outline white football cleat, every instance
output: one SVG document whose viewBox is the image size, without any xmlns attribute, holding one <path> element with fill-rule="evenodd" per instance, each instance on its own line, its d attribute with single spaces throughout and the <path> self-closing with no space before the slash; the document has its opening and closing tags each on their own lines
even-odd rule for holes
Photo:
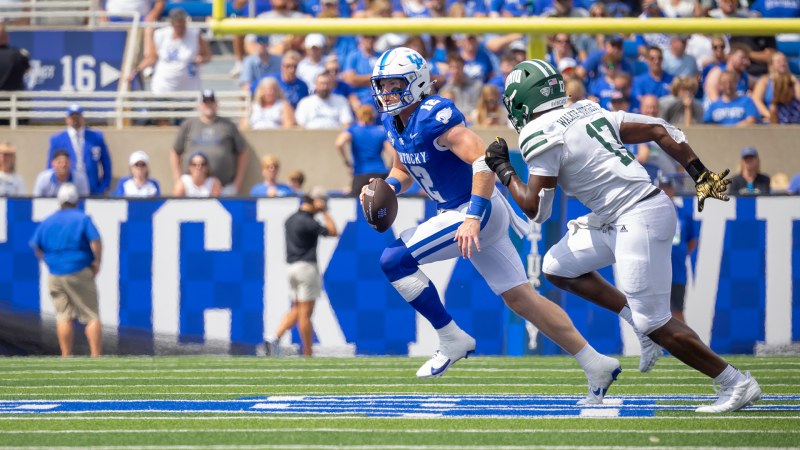
<svg viewBox="0 0 800 450">
<path fill-rule="evenodd" d="M 639 338 L 641 346 L 641 354 L 639 366 L 639 371 L 642 373 L 649 373 L 663 354 L 661 346 L 656 343 L 646 335 L 636 333 L 638 338 Z"/>
<path fill-rule="evenodd" d="M 590 405 L 601 405 L 606 394 L 611 384 L 615 381 L 622 370 L 618 360 L 604 356 L 603 367 L 599 370 L 592 373 L 585 373 L 589 382 L 589 392 L 586 398 L 579 401 L 577 405 L 581 406 Z"/>
<path fill-rule="evenodd" d="M 724 387 L 717 389 L 714 383 L 714 389 L 719 394 L 719 398 L 714 404 L 702 406 L 695 410 L 699 413 L 719 413 L 734 412 L 748 406 L 752 406 L 755 402 L 761 400 L 761 390 L 759 385 L 749 372 L 745 372 L 746 381 L 736 386 Z"/>
<path fill-rule="evenodd" d="M 279 356 L 280 352 L 279 340 L 267 338 L 264 343 L 265 345 L 265 356 L 271 356 L 269 357 Z"/>
<path fill-rule="evenodd" d="M 416 374 L 418 378 L 433 378 L 442 376 L 450 367 L 462 358 L 467 358 L 471 354 L 475 354 L 476 340 L 461 330 L 462 336 L 459 337 L 458 341 L 449 343 L 446 347 L 447 351 L 455 356 L 444 355 L 441 350 L 437 350 L 432 357 L 418 370 Z M 440 341 L 440 348 L 442 346 Z"/>
</svg>

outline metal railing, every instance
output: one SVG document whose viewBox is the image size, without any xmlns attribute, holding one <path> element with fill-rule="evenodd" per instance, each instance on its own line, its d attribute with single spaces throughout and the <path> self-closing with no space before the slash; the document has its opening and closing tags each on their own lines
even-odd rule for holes
<svg viewBox="0 0 800 450">
<path fill-rule="evenodd" d="M 31 25 L 41 25 L 38 19 L 63 19 L 87 17 L 84 13 L 92 13 L 96 12 L 96 0 L 30 0 L 26 1 L 0 4 L 0 16 L 7 18 L 32 18 Z M 96 18 L 89 16 L 88 24 L 92 25 L 96 24 Z M 41 12 L 58 13 L 49 15 L 40 15 Z M 63 13 L 80 13 L 65 15 Z"/>
<path fill-rule="evenodd" d="M 157 94 L 145 91 L 125 92 L 72 92 L 50 91 L 18 91 L 4 92 L 0 91 L 0 119 L 9 119 L 11 129 L 17 129 L 20 119 L 64 119 L 67 106 L 77 104 L 84 108 L 84 117 L 88 119 L 108 119 L 114 121 L 118 129 L 122 129 L 126 119 L 169 119 L 197 117 L 196 109 L 200 92 L 188 91 Z M 218 115 L 234 119 L 249 117 L 251 101 L 250 92 L 232 91 L 220 91 L 215 93 L 219 106 Z"/>
</svg>

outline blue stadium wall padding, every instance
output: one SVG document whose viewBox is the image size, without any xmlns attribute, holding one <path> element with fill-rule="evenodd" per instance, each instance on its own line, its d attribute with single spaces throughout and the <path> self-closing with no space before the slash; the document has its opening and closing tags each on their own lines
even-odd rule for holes
<svg viewBox="0 0 800 450">
<path fill-rule="evenodd" d="M 79 206 L 94 218 L 105 244 L 104 267 L 97 279 L 100 292 L 100 315 L 105 325 L 118 329 L 120 346 L 126 345 L 126 339 L 146 335 L 151 347 L 143 353 L 157 353 L 155 342 L 170 338 L 179 346 L 192 345 L 222 332 L 232 344 L 258 344 L 291 305 L 284 259 L 283 221 L 298 208 L 298 199 L 122 200 L 84 199 Z M 757 342 L 777 344 L 800 340 L 800 281 L 800 197 L 733 198 L 729 203 L 714 202 L 694 218 L 701 237 L 687 288 L 687 320 L 718 353 L 752 353 Z M 315 316 L 319 346 L 337 354 L 400 355 L 436 344 L 435 333 L 424 340 L 414 312 L 387 281 L 378 264 L 381 253 L 399 231 L 436 215 L 435 203 L 409 198 L 401 200 L 402 227 L 379 235 L 365 222 L 355 199 L 331 199 L 330 212 L 342 233 L 339 238 L 320 240 L 319 255 L 324 291 Z M 493 294 L 469 261 L 457 259 L 428 275 L 438 284 L 448 310 L 461 327 L 478 339 L 477 353 L 488 355 L 561 354 L 560 349 L 506 309 L 501 298 Z M 13 312 L 41 314 L 44 321 L 52 319 L 54 310 L 46 290 L 47 272 L 41 269 L 28 243 L 39 222 L 59 207 L 55 199 L 1 199 L 0 208 L 0 302 Z M 589 211 L 574 198 L 565 198 L 559 188 L 550 221 L 533 227 L 524 239 L 513 238 L 530 280 L 541 294 L 564 307 L 579 330 L 599 352 L 613 354 L 625 351 L 618 316 L 551 286 L 541 274 L 541 258 L 566 232 L 566 222 Z M 687 197 L 680 208 L 689 215 L 696 205 Z M 600 274 L 613 283 L 613 267 L 601 269 Z M 768 316 L 774 322 L 767 333 Z"/>
</svg>

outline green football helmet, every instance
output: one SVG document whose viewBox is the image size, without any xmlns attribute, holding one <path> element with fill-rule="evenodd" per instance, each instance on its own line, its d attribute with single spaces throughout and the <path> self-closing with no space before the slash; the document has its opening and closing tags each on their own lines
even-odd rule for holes
<svg viewBox="0 0 800 450">
<path fill-rule="evenodd" d="M 533 59 L 521 62 L 512 70 L 506 79 L 503 97 L 503 102 L 509 113 L 509 121 L 519 133 L 528 122 L 533 114 L 566 105 L 568 96 L 566 94 L 565 86 L 562 75 L 553 65 L 542 60 Z"/>
</svg>

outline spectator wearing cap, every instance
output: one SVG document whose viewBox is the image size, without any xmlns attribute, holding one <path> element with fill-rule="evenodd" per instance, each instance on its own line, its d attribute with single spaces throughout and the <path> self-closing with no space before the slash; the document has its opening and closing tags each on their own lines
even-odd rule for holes
<svg viewBox="0 0 800 450">
<path fill-rule="evenodd" d="M 252 83 L 268 74 L 278 73 L 281 69 L 282 56 L 278 55 L 273 55 L 269 53 L 268 38 L 263 36 L 258 36 L 254 43 L 255 49 L 255 53 L 244 58 L 242 62 L 241 72 L 239 74 L 239 83 L 242 91 L 250 91 Z"/>
<path fill-rule="evenodd" d="M 375 125 L 375 111 L 370 105 L 363 105 L 356 111 L 357 122 L 339 134 L 335 142 L 338 151 L 348 172 L 352 177 L 350 195 L 358 196 L 363 186 L 369 184 L 369 180 L 375 178 L 386 178 L 389 172 L 382 157 L 384 150 L 390 155 L 394 155 L 394 151 L 388 141 L 387 135 L 382 126 Z M 351 152 L 350 159 L 346 154 L 345 147 L 349 144 Z"/>
<path fill-rule="evenodd" d="M 54 153 L 58 150 L 66 151 L 72 164 L 71 171 L 84 173 L 89 183 L 90 195 L 102 195 L 109 189 L 112 176 L 112 168 L 110 156 L 104 138 L 103 133 L 86 127 L 82 106 L 73 103 L 66 111 L 66 120 L 67 126 L 64 131 L 51 136 L 48 160 L 48 168 L 52 167 L 50 163 L 54 160 Z"/>
<path fill-rule="evenodd" d="M 560 71 L 565 82 L 567 82 L 573 79 L 577 79 L 577 76 L 575 70 L 578 64 L 576 60 L 572 58 L 562 58 L 557 67 L 559 71 Z"/>
<path fill-rule="evenodd" d="M 130 76 L 129 81 L 133 81 L 137 74 L 147 68 L 155 66 L 151 82 L 151 92 L 156 93 L 165 93 L 181 91 L 198 91 L 202 89 L 199 66 L 211 61 L 211 51 L 207 42 L 203 39 L 199 28 L 189 28 L 187 24 L 188 14 L 181 7 L 170 10 L 169 17 L 171 26 L 157 29 L 154 33 L 153 40 L 145 50 L 145 56 Z"/>
<path fill-rule="evenodd" d="M 352 87 L 359 99 L 361 104 L 372 104 L 372 91 L 370 79 L 373 72 L 373 68 L 377 61 L 380 54 L 375 51 L 376 36 L 362 36 L 359 39 L 358 49 L 349 53 L 342 66 L 342 80 Z"/>
<path fill-rule="evenodd" d="M 662 67 L 665 72 L 673 77 L 688 76 L 696 76 L 699 72 L 697 62 L 694 57 L 686 53 L 686 43 L 688 39 L 688 35 L 682 35 L 674 34 L 670 36 L 670 51 L 664 54 Z"/>
<path fill-rule="evenodd" d="M 648 72 L 642 74 L 634 78 L 632 84 L 632 95 L 638 99 L 645 95 L 653 95 L 658 98 L 668 95 L 670 91 L 670 84 L 673 78 L 670 74 L 664 72 L 662 68 L 663 57 L 663 53 L 660 48 L 653 46 L 648 49 L 647 54 Z"/>
<path fill-rule="evenodd" d="M 698 88 L 698 83 L 695 77 L 681 77 L 673 80 L 670 90 L 670 95 L 659 99 L 659 103 L 660 117 L 673 125 L 682 126 L 687 126 L 703 123 L 703 105 L 695 98 Z"/>
<path fill-rule="evenodd" d="M 581 65 L 576 68 L 576 73 L 581 80 L 588 78 L 590 82 L 603 77 L 606 75 L 606 65 L 604 59 L 607 54 L 614 55 L 615 60 L 619 61 L 617 68 L 622 71 L 631 74 L 635 73 L 635 68 L 632 61 L 623 58 L 623 47 L 621 38 L 617 35 L 607 35 L 605 38 L 604 49 L 596 51 L 588 55 Z"/>
<path fill-rule="evenodd" d="M 276 332 L 267 337 L 265 341 L 268 356 L 276 356 L 280 337 L 298 323 L 304 356 L 312 356 L 312 347 L 313 331 L 311 319 L 316 299 L 321 295 L 322 283 L 317 261 L 317 244 L 320 236 L 335 237 L 339 235 L 334 222 L 327 211 L 327 193 L 324 188 L 317 186 L 304 196 L 299 211 L 289 217 L 285 223 L 285 229 L 287 273 L 293 297 L 292 308 L 282 319 Z M 320 213 L 325 221 L 324 226 L 317 222 L 313 217 Z"/>
<path fill-rule="evenodd" d="M 298 65 L 301 59 L 301 55 L 295 51 L 287 51 L 282 58 L 280 74 L 267 74 L 257 80 L 254 84 L 250 86 L 251 94 L 254 93 L 255 89 L 263 78 L 271 77 L 276 79 L 286 100 L 295 108 L 301 99 L 306 98 L 309 94 L 309 90 L 308 85 L 297 77 L 297 73 Z"/>
<path fill-rule="evenodd" d="M 160 196 L 160 189 L 157 181 L 149 178 L 149 156 L 143 151 L 136 151 L 129 157 L 130 175 L 120 179 L 112 195 L 116 197 L 145 198 Z"/>
<path fill-rule="evenodd" d="M 618 92 L 614 78 L 618 73 L 621 57 L 615 53 L 607 53 L 603 58 L 603 63 L 605 68 L 605 72 L 603 76 L 596 79 L 592 82 L 589 88 L 589 93 L 590 99 L 599 103 L 602 108 L 606 109 L 610 109 L 610 101 L 613 93 Z"/>
<path fill-rule="evenodd" d="M 56 196 L 62 208 L 44 220 L 37 228 L 30 243 L 38 258 L 47 264 L 50 274 L 48 280 L 49 292 L 56 310 L 57 334 L 63 358 L 72 356 L 72 351 L 74 334 L 73 323 L 75 319 L 86 326 L 85 331 L 90 346 L 92 358 L 102 354 L 102 327 L 100 322 L 95 277 L 100 269 L 102 250 L 102 243 L 100 235 L 90 217 L 77 207 L 80 196 L 78 187 L 70 183 L 63 183 L 59 189 Z"/>
<path fill-rule="evenodd" d="M 51 153 L 51 159 L 49 163 L 50 168 L 45 170 L 38 175 L 34 184 L 33 197 L 56 197 L 60 187 L 66 183 L 74 184 L 81 196 L 86 196 L 90 195 L 90 189 L 88 180 L 85 172 L 77 171 L 71 168 L 71 159 L 69 153 L 65 150 L 59 149 Z"/>
<path fill-rule="evenodd" d="M 217 177 L 212 176 L 208 155 L 201 151 L 195 151 L 188 158 L 189 164 L 188 173 L 182 175 L 175 184 L 173 195 L 176 197 L 187 197 L 198 198 L 219 197 L 222 193 L 222 185 Z"/>
<path fill-rule="evenodd" d="M 739 174 L 731 178 L 731 183 L 726 191 L 732 195 L 761 195 L 770 193 L 770 177 L 764 174 L 760 173 L 760 161 L 758 153 L 754 147 L 749 146 L 744 148 L 741 153 L 741 158 L 739 166 Z"/>
<path fill-rule="evenodd" d="M 261 160 L 262 174 L 265 182 L 254 185 L 250 192 L 250 197 L 279 197 L 290 196 L 295 193 L 292 188 L 284 184 L 279 184 L 277 180 L 280 167 L 280 162 L 277 157 L 270 155 L 266 155 Z"/>
<path fill-rule="evenodd" d="M 313 93 L 315 84 L 316 76 L 325 71 L 325 64 L 323 60 L 326 39 L 324 35 L 320 34 L 308 34 L 305 39 L 306 57 L 298 63 L 297 72 L 297 77 L 309 86 L 309 93 Z"/>
<path fill-rule="evenodd" d="M 15 173 L 15 167 L 16 147 L 7 142 L 2 142 L 0 145 L 0 197 L 19 196 L 27 195 L 27 192 L 24 179 L 20 175 Z"/>
<path fill-rule="evenodd" d="M 456 98 L 455 102 L 456 106 L 464 115 L 469 116 L 477 105 L 483 84 L 480 80 L 466 75 L 464 67 L 465 67 L 463 58 L 457 52 L 453 52 L 447 57 L 448 69 L 448 82 L 443 86 L 442 90 L 448 89 L 452 90 Z"/>
<path fill-rule="evenodd" d="M 214 91 L 204 90 L 201 95 L 201 100 L 198 105 L 199 117 L 191 118 L 183 121 L 176 137 L 170 157 L 170 164 L 175 183 L 181 180 L 183 173 L 189 173 L 181 167 L 188 169 L 190 158 L 181 163 L 181 157 L 184 153 L 193 154 L 199 151 L 203 153 L 212 171 L 222 185 L 222 196 L 234 196 L 241 190 L 241 186 L 249 159 L 248 145 L 235 124 L 227 118 L 217 116 L 218 105 L 216 101 Z"/>
<path fill-rule="evenodd" d="M 628 112 L 630 111 L 630 102 L 627 96 L 624 95 L 624 93 L 615 90 L 611 95 L 608 102 L 608 109 L 612 112 L 617 112 L 621 111 Z"/>
<path fill-rule="evenodd" d="M 696 249 L 698 240 L 698 231 L 695 226 L 692 211 L 682 208 L 684 199 L 676 196 L 675 180 L 671 177 L 663 176 L 658 181 L 658 186 L 674 203 L 676 210 L 677 222 L 675 232 L 672 241 L 671 257 L 672 273 L 672 281 L 670 299 L 670 308 L 673 316 L 684 323 L 685 296 L 687 280 L 687 270 L 686 259 Z"/>
<path fill-rule="evenodd" d="M 340 129 L 349 126 L 353 121 L 353 116 L 348 101 L 345 97 L 331 93 L 332 78 L 326 73 L 320 73 L 315 80 L 316 92 L 300 101 L 295 112 L 297 124 L 306 129 Z"/>
<path fill-rule="evenodd" d="M 737 81 L 737 75 L 732 72 L 724 72 L 719 78 L 719 83 L 722 93 L 721 97 L 716 101 L 709 105 L 704 114 L 704 122 L 728 126 L 747 126 L 755 124 L 762 118 L 755 104 L 751 98 L 746 96 L 740 97 L 736 93 Z"/>
</svg>

